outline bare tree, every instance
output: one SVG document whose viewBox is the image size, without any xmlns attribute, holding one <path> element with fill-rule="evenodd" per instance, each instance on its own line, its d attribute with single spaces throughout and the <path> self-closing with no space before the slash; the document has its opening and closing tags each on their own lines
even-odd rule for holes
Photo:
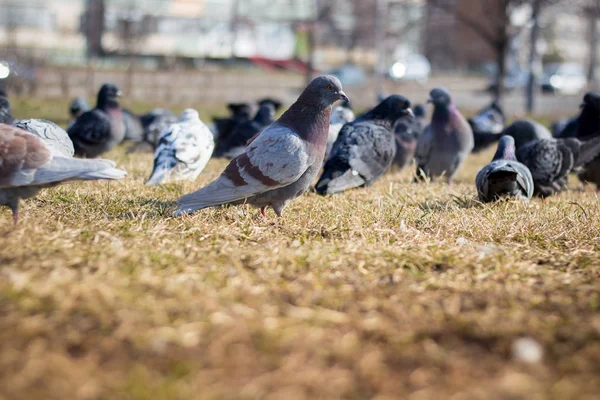
<svg viewBox="0 0 600 400">
<path fill-rule="evenodd" d="M 85 13 L 83 19 L 82 30 L 86 38 L 88 60 L 97 57 L 103 57 L 104 51 L 102 44 L 102 38 L 104 30 L 105 16 L 105 4 L 104 0 L 87 0 Z"/>
</svg>

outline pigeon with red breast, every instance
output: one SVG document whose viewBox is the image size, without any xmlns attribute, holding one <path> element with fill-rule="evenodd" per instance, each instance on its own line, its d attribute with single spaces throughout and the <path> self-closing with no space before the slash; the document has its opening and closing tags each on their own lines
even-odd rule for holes
<svg viewBox="0 0 600 400">
<path fill-rule="evenodd" d="M 322 166 L 326 149 L 332 105 L 339 100 L 350 101 L 342 89 L 341 82 L 336 77 L 327 75 L 315 78 L 304 90 L 294 104 L 276 121 L 251 142 L 242 154 L 233 159 L 220 176 L 214 181 L 199 190 L 181 197 L 174 215 L 190 213 L 204 208 L 228 204 L 249 204 L 261 209 L 263 216 L 267 207 L 273 208 L 278 217 L 289 202 L 305 192 L 313 182 Z"/>
</svg>

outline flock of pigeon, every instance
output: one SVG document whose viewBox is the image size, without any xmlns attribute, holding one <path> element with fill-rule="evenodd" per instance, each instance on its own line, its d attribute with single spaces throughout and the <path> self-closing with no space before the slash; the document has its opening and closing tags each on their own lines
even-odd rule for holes
<svg viewBox="0 0 600 400">
<path fill-rule="evenodd" d="M 446 89 L 433 89 L 428 100 L 434 107 L 428 124 L 426 108 L 396 94 L 382 99 L 376 107 L 356 117 L 338 79 L 332 76 L 321 76 L 314 79 L 302 92 L 295 103 L 276 120 L 275 116 L 282 104 L 275 99 L 263 99 L 255 106 L 246 103 L 229 104 L 230 118 L 214 118 L 211 128 L 204 124 L 195 109 L 186 109 L 179 118 L 166 109 L 156 109 L 144 115 L 137 115 L 121 107 L 118 100 L 121 94 L 116 84 L 105 84 L 99 91 L 95 108 L 91 109 L 83 98 L 74 100 L 69 108 L 74 120 L 65 131 L 52 122 L 40 119 L 14 120 L 6 93 L 0 92 L 0 204 L 10 207 L 17 224 L 19 199 L 32 197 L 43 188 L 74 180 L 121 179 L 127 175 L 111 161 L 97 158 L 124 141 L 132 141 L 131 151 L 154 150 L 154 167 L 146 185 L 185 180 L 194 181 L 213 156 L 232 159 L 219 177 L 204 187 L 179 199 L 174 215 L 187 214 L 204 208 L 229 204 L 249 204 L 261 209 L 262 215 L 269 206 L 279 217 L 288 203 L 308 190 L 316 179 L 315 192 L 324 195 L 333 195 L 353 188 L 371 185 L 390 169 L 416 165 L 415 182 L 443 178 L 450 184 L 470 152 L 477 152 L 499 142 L 493 160 L 477 174 L 476 185 L 480 201 L 489 202 L 508 197 L 529 199 L 534 195 L 545 197 L 566 189 L 568 174 L 577 172 L 581 180 L 600 186 L 600 94 L 589 93 L 584 97 L 580 115 L 569 120 L 559 121 L 553 126 L 554 136 L 543 126 L 531 120 L 517 120 L 507 127 L 501 107 L 493 103 L 468 120 L 463 117 Z"/>
</svg>

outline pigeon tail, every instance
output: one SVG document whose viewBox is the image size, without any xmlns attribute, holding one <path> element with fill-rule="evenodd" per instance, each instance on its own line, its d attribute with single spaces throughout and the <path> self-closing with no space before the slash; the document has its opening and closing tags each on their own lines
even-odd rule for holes
<svg viewBox="0 0 600 400">
<path fill-rule="evenodd" d="M 580 152 L 575 162 L 574 168 L 580 167 L 590 162 L 600 154 L 600 136 L 593 138 L 588 140 L 581 143 Z"/>
</svg>

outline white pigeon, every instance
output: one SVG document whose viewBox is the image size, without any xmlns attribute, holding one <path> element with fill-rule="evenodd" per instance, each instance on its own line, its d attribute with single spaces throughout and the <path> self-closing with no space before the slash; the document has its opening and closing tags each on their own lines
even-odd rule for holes
<svg viewBox="0 0 600 400">
<path fill-rule="evenodd" d="M 166 128 L 162 131 L 154 157 L 154 169 L 146 185 L 150 185 L 183 180 L 194 181 L 206 166 L 212 155 L 215 146 L 214 137 L 209 128 L 200 120 L 198 112 L 193 109 L 186 109 L 182 114 L 180 120 Z"/>
<path fill-rule="evenodd" d="M 91 180 L 104 179 L 115 180 L 124 178 L 127 174 L 124 170 L 114 168 L 115 164 L 113 161 L 100 159 L 77 159 L 71 157 L 55 146 L 47 144 L 45 140 L 24 130 L 10 125 L 0 124 L 0 205 L 8 206 L 12 210 L 14 223 L 18 222 L 18 211 L 19 199 L 34 197 L 41 189 L 57 185 L 63 182 L 78 180 Z"/>
<path fill-rule="evenodd" d="M 334 108 L 331 114 L 330 120 L 330 124 L 328 134 L 327 145 L 325 157 L 325 161 L 327 160 L 330 154 L 334 144 L 338 137 L 339 133 L 343 127 L 346 123 L 354 121 L 355 117 L 354 113 L 351 108 L 341 105 Z"/>
</svg>

